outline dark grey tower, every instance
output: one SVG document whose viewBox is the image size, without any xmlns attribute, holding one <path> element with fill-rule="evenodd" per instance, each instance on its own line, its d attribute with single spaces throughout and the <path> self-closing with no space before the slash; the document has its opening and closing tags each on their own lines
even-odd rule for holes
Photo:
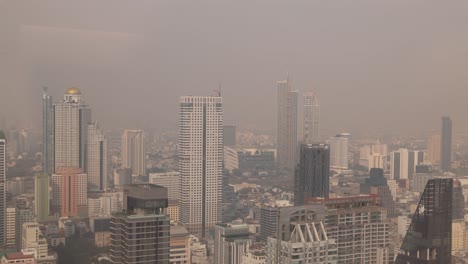
<svg viewBox="0 0 468 264">
<path fill-rule="evenodd" d="M 449 178 L 447 179 L 433 179 L 429 180 L 422 195 L 417 208 L 405 237 L 399 253 L 394 264 L 405 264 L 409 263 L 422 264 L 444 264 L 451 263 L 452 220 L 452 205 L 453 179 Z"/>
<path fill-rule="evenodd" d="M 452 143 L 452 120 L 447 116 L 443 117 L 442 118 L 441 143 L 440 154 L 440 166 L 442 171 L 447 171 L 449 170 L 451 165 Z"/>
<path fill-rule="evenodd" d="M 53 106 L 52 97 L 47 94 L 47 87 L 44 87 L 43 90 L 42 104 L 43 130 L 43 172 L 49 174 L 54 173 L 54 140 L 54 110 Z"/>
<path fill-rule="evenodd" d="M 294 197 L 295 206 L 297 206 L 305 204 L 305 200 L 309 198 L 319 197 L 328 198 L 329 196 L 330 159 L 330 149 L 328 145 L 322 144 L 302 144 L 300 150 L 300 162 L 296 168 L 294 185 L 295 185 L 294 191 L 295 199 Z"/>
</svg>

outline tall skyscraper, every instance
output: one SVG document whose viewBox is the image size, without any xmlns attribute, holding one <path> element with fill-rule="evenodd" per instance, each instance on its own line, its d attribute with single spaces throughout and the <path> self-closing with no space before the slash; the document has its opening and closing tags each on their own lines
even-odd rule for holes
<svg viewBox="0 0 468 264">
<path fill-rule="evenodd" d="M 328 145 L 320 144 L 302 144 L 300 150 L 300 162 L 296 169 L 294 185 L 294 202 L 295 206 L 302 205 L 304 204 L 306 199 L 316 197 L 322 197 L 327 198 L 329 197 L 330 167 L 330 149 Z"/>
<path fill-rule="evenodd" d="M 428 138 L 427 143 L 427 160 L 430 164 L 437 165 L 440 163 L 441 151 L 441 136 L 439 135 L 433 135 Z"/>
<path fill-rule="evenodd" d="M 122 155 L 122 168 L 131 168 L 132 172 L 132 176 L 137 176 L 146 175 L 146 160 L 145 139 L 145 135 L 143 130 L 124 130 L 122 137 L 122 145 L 121 149 Z"/>
<path fill-rule="evenodd" d="M 179 201 L 180 209 L 180 220 L 191 233 L 200 234 L 204 237 L 209 230 L 213 230 L 216 224 L 221 221 L 222 197 L 223 153 L 223 115 L 222 98 L 218 95 L 209 97 L 185 96 L 180 98 L 179 133 L 179 168 L 181 179 L 181 196 Z"/>
<path fill-rule="evenodd" d="M 87 168 L 86 172 L 88 181 L 88 190 L 106 190 L 108 186 L 107 181 L 108 177 L 107 172 L 107 141 L 104 135 L 104 132 L 97 120 L 96 122 L 88 124 L 87 131 L 86 159 Z"/>
<path fill-rule="evenodd" d="M 292 90 L 289 78 L 286 80 L 277 82 L 277 136 L 277 164 L 280 169 L 294 170 L 297 160 L 296 161 L 297 149 L 297 126 L 298 92 Z"/>
<path fill-rule="evenodd" d="M 423 193 L 412 219 L 408 230 L 401 246 L 400 251 L 396 259 L 395 264 L 419 263 L 418 264 L 430 263 L 438 264 L 451 263 L 452 235 L 452 201 L 453 179 L 433 179 L 429 180 Z"/>
<path fill-rule="evenodd" d="M 305 144 L 316 143 L 319 141 L 319 106 L 318 101 L 316 97 L 313 93 L 309 92 L 304 94 L 303 117 L 303 141 Z"/>
<path fill-rule="evenodd" d="M 124 187 L 124 209 L 126 213 L 114 214 L 111 219 L 110 229 L 111 233 L 110 260 L 116 264 L 138 264 L 142 263 L 155 264 L 169 264 L 170 250 L 170 220 L 168 216 L 164 214 L 164 209 L 168 207 L 167 193 L 167 189 L 160 186 L 149 184 L 143 184 L 141 185 L 128 185 Z"/>
<path fill-rule="evenodd" d="M 215 228 L 214 255 L 214 263 L 223 264 L 242 264 L 243 254 L 248 251 L 248 248 L 251 242 L 249 235 L 249 226 L 241 221 L 233 221 L 235 222 L 224 224 L 217 224 Z"/>
<path fill-rule="evenodd" d="M 332 169 L 341 170 L 347 170 L 349 166 L 348 157 L 348 149 L 350 134 L 346 133 L 342 133 L 335 136 L 329 139 L 330 153 L 330 165 Z"/>
<path fill-rule="evenodd" d="M 176 200 L 178 201 L 180 197 L 180 173 L 176 171 L 171 171 L 173 172 L 154 173 L 150 173 L 149 176 L 149 183 L 157 185 L 162 186 L 168 189 L 168 199 L 171 200 Z"/>
<path fill-rule="evenodd" d="M 7 145 L 6 138 L 4 132 L 0 129 L 0 246 L 5 246 L 6 240 L 6 167 L 7 149 Z"/>
<path fill-rule="evenodd" d="M 5 247 L 10 248 L 15 248 L 16 246 L 16 208 L 14 207 L 8 207 L 6 211 L 6 240 Z"/>
<path fill-rule="evenodd" d="M 440 167 L 443 172 L 447 171 L 451 168 L 452 154 L 452 120 L 447 116 L 442 117 L 441 141 L 440 150 Z"/>
<path fill-rule="evenodd" d="M 60 212 L 60 216 L 73 217 L 82 216 L 86 216 L 87 212 L 87 174 L 82 173 L 81 169 L 74 167 L 62 167 L 52 175 L 52 206 L 55 212 Z"/>
<path fill-rule="evenodd" d="M 42 105 L 43 129 L 43 172 L 51 175 L 54 171 L 54 147 L 55 149 L 54 142 L 54 110 L 52 98 L 51 96 L 47 95 L 47 89 L 45 86 L 43 89 Z"/>
<path fill-rule="evenodd" d="M 16 219 L 15 234 L 15 239 L 17 251 L 22 249 L 22 240 L 23 224 L 29 222 L 33 220 L 33 213 L 31 208 L 26 199 L 18 199 L 15 206 L 16 206 L 15 210 L 16 214 L 15 221 Z"/>
<path fill-rule="evenodd" d="M 35 214 L 38 222 L 47 221 L 50 214 L 49 207 L 50 209 L 49 190 L 49 179 L 50 179 L 48 174 L 35 174 L 35 191 L 34 195 L 35 199 L 34 201 L 35 209 Z"/>
<path fill-rule="evenodd" d="M 82 95 L 80 90 L 74 87 L 68 89 L 64 96 L 64 100 L 54 104 L 54 108 L 55 130 L 54 134 L 55 148 L 55 172 L 58 168 L 65 167 L 78 167 L 85 171 L 86 169 L 85 149 L 87 141 L 87 134 L 88 124 L 91 123 L 91 110 L 82 99 Z"/>
</svg>

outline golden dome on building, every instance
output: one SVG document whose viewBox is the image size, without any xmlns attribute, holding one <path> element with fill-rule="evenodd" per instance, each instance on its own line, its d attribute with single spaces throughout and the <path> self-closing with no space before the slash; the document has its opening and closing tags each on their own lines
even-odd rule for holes
<svg viewBox="0 0 468 264">
<path fill-rule="evenodd" d="M 78 88 L 74 87 L 70 87 L 72 88 L 67 89 L 66 94 L 72 95 L 73 94 L 80 95 L 81 93 L 81 92 Z"/>
</svg>

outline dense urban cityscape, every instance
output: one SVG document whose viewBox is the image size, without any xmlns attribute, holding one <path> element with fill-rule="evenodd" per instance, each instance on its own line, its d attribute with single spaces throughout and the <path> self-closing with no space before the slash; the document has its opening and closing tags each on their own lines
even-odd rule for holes
<svg viewBox="0 0 468 264">
<path fill-rule="evenodd" d="M 468 35 L 464 33 L 468 20 L 468 2 L 386 1 L 359 0 L 347 1 L 190 1 L 58 0 L 28 1 L 0 0 L 0 264 L 417 264 L 468 264 L 468 163 L 467 88 Z"/>
<path fill-rule="evenodd" d="M 425 138 L 354 138 L 347 132 L 326 138 L 320 134 L 320 99 L 310 91 L 300 95 L 287 80 L 277 82 L 277 136 L 246 131 L 223 123 L 223 107 L 221 90 L 216 90 L 209 96 L 180 96 L 179 129 L 149 132 L 134 128 L 108 132 L 103 124 L 93 119 L 92 106 L 85 102 L 85 93 L 74 87 L 66 89 L 63 99 L 54 100 L 43 87 L 42 106 L 43 125 L 41 131 L 31 128 L 10 128 L 1 133 L 0 174 L 2 179 L 0 216 L 0 236 L 4 255 L 1 263 L 331 263 L 461 263 L 468 254 L 468 225 L 465 216 L 465 195 L 468 191 L 467 160 L 467 143 L 463 137 L 454 137 L 451 118 L 447 116 L 441 118 L 440 133 Z M 299 104 L 303 104 L 302 121 L 298 114 Z"/>
</svg>

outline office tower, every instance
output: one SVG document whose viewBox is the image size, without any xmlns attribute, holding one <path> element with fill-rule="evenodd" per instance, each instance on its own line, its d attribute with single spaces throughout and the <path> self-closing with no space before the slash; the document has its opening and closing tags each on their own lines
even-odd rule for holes
<svg viewBox="0 0 468 264">
<path fill-rule="evenodd" d="M 146 162 L 145 139 L 145 135 L 143 130 L 125 130 L 122 135 L 122 144 L 121 148 L 122 156 L 122 168 L 131 168 L 132 176 L 146 175 Z"/>
<path fill-rule="evenodd" d="M 316 96 L 312 93 L 309 92 L 304 94 L 303 117 L 303 142 L 306 144 L 316 143 L 319 142 L 319 105 Z"/>
<path fill-rule="evenodd" d="M 268 238 L 266 263 L 284 264 L 295 263 L 306 263 L 329 264 L 336 264 L 338 256 L 336 240 L 328 238 L 323 222 L 303 221 L 305 222 L 296 223 L 291 226 L 292 231 L 289 239 L 284 240 L 280 240 L 272 237 Z"/>
<path fill-rule="evenodd" d="M 49 174 L 35 174 L 35 191 L 34 195 L 35 199 L 34 202 L 35 210 L 35 214 L 38 222 L 47 221 L 50 214 L 50 210 L 49 185 Z"/>
<path fill-rule="evenodd" d="M 43 88 L 42 107 L 42 114 L 43 122 L 42 126 L 43 130 L 43 143 L 42 141 L 43 147 L 43 172 L 51 175 L 54 171 L 54 136 L 54 113 L 53 100 L 51 96 L 47 94 L 47 88 L 45 87 Z"/>
<path fill-rule="evenodd" d="M 463 220 L 464 218 L 465 202 L 465 198 L 463 193 L 463 189 L 460 181 L 458 180 L 454 180 L 453 183 L 453 188 L 452 209 L 452 220 Z"/>
<path fill-rule="evenodd" d="M 114 213 L 122 211 L 122 201 L 121 201 L 123 194 L 119 191 L 114 192 L 106 192 L 88 193 L 88 216 L 95 216 L 110 215 Z"/>
<path fill-rule="evenodd" d="M 249 226 L 240 220 L 231 223 L 223 224 L 217 224 L 215 227 L 214 256 L 214 262 L 221 264 L 241 264 L 243 255 L 247 251 L 251 241 L 249 237 Z"/>
<path fill-rule="evenodd" d="M 447 116 L 443 116 L 442 119 L 441 139 L 440 150 L 440 167 L 443 172 L 447 171 L 451 168 L 452 154 L 452 120 Z"/>
<path fill-rule="evenodd" d="M 289 79 L 288 77 L 287 80 L 277 82 L 277 149 L 277 166 L 281 169 L 294 170 L 296 164 L 297 140 L 297 121 L 298 91 L 292 91 Z"/>
<path fill-rule="evenodd" d="M 8 207 L 6 210 L 6 240 L 5 247 L 8 248 L 15 248 L 16 246 L 16 239 L 15 241 L 16 235 L 16 208 L 14 207 Z"/>
<path fill-rule="evenodd" d="M 269 173 L 276 169 L 275 158 L 275 151 L 270 149 L 245 149 L 238 151 L 239 169 L 243 171 L 259 171 L 257 172 L 263 171 Z"/>
<path fill-rule="evenodd" d="M 349 165 L 348 160 L 348 146 L 349 142 L 350 134 L 346 133 L 342 133 L 335 136 L 329 139 L 330 153 L 330 165 L 332 169 L 343 170 L 347 170 Z"/>
<path fill-rule="evenodd" d="M 62 167 L 57 170 L 55 174 L 52 175 L 52 206 L 55 213 L 59 212 L 61 217 L 71 217 L 86 216 L 87 212 L 87 174 L 82 173 L 81 169 L 74 167 Z"/>
<path fill-rule="evenodd" d="M 114 171 L 114 187 L 124 186 L 125 185 L 132 184 L 132 176 L 131 169 L 129 168 L 120 168 Z"/>
<path fill-rule="evenodd" d="M 223 130 L 223 142 L 224 146 L 235 147 L 236 145 L 236 126 L 230 125 L 224 125 Z"/>
<path fill-rule="evenodd" d="M 330 178 L 330 149 L 328 145 L 320 144 L 303 144 L 300 148 L 300 161 L 296 169 L 294 185 L 294 205 L 298 206 L 304 204 L 306 199 L 317 197 L 329 198 Z"/>
<path fill-rule="evenodd" d="M 149 183 L 157 185 L 162 186 L 168 189 L 168 199 L 171 200 L 179 200 L 180 196 L 180 183 L 181 185 L 180 177 L 180 173 L 175 171 L 170 171 L 172 172 L 154 173 L 150 173 L 149 176 Z"/>
<path fill-rule="evenodd" d="M 400 149 L 391 153 L 390 158 L 390 178 L 396 180 L 409 180 L 413 179 L 416 171 L 416 166 L 424 163 L 424 151 L 410 151 L 407 149 Z"/>
<path fill-rule="evenodd" d="M 108 186 L 107 179 L 108 179 L 107 172 L 107 141 L 104 135 L 104 132 L 99 124 L 96 120 L 96 122 L 88 124 L 87 129 L 86 159 L 87 166 L 85 171 L 87 175 L 88 179 L 88 190 L 106 190 Z"/>
<path fill-rule="evenodd" d="M 6 242 L 6 173 L 7 145 L 6 138 L 4 132 L 0 129 L 0 246 L 4 246 Z"/>
<path fill-rule="evenodd" d="M 170 263 L 185 264 L 191 264 L 190 247 L 191 239 L 187 229 L 182 226 L 178 225 L 170 225 Z"/>
<path fill-rule="evenodd" d="M 360 196 L 324 199 L 322 198 L 314 198 L 311 203 L 319 203 L 326 206 L 326 218 L 324 222 L 328 238 L 333 239 L 337 242 L 338 252 L 338 264 L 351 263 L 388 263 L 392 258 L 391 254 L 392 250 L 390 243 L 390 222 L 387 218 L 386 210 L 382 205 L 381 198 L 377 195 L 362 195 Z M 383 248 L 389 254 L 380 255 Z"/>
<path fill-rule="evenodd" d="M 409 154 L 407 149 L 400 149 L 400 150 L 392 152 L 390 155 L 390 178 L 399 181 L 397 180 L 404 179 L 408 179 L 408 163 L 409 157 L 408 159 Z"/>
<path fill-rule="evenodd" d="M 269 237 L 275 235 L 276 233 L 277 224 L 280 211 L 280 207 L 262 207 L 260 210 L 260 230 L 259 239 L 262 241 L 266 242 L 268 238 Z"/>
<path fill-rule="evenodd" d="M 214 229 L 215 224 L 221 220 L 222 192 L 223 157 L 223 117 L 222 98 L 219 96 L 203 97 L 193 96 L 180 97 L 179 138 L 179 170 L 181 174 L 181 192 L 185 194 L 180 197 L 180 220 L 191 233 L 200 234 L 205 237 L 207 231 Z"/>
<path fill-rule="evenodd" d="M 76 88 L 69 88 L 64 95 L 64 100 L 54 104 L 54 125 L 55 129 L 54 133 L 55 159 L 54 171 L 56 172 L 58 168 L 65 167 L 78 167 L 86 172 L 85 148 L 87 141 L 87 127 L 91 120 L 91 108 L 88 107 L 82 99 L 81 91 Z"/>
<path fill-rule="evenodd" d="M 111 235 L 110 258 L 113 264 L 137 264 L 141 263 L 164 264 L 169 264 L 170 248 L 170 220 L 168 216 L 163 213 L 168 204 L 167 197 L 167 189 L 160 186 L 149 184 L 144 184 L 140 185 L 126 185 L 124 191 L 124 213 L 114 214 L 111 219 Z"/>
<path fill-rule="evenodd" d="M 27 251 L 31 250 L 35 251 L 35 257 L 38 263 L 56 263 L 56 259 L 55 255 L 49 255 L 48 250 L 48 246 L 46 238 L 43 235 L 37 222 L 27 222 L 22 225 L 22 250 Z"/>
<path fill-rule="evenodd" d="M 428 263 L 440 264 L 451 263 L 452 216 L 452 205 L 453 179 L 431 179 L 428 182 L 417 207 L 408 230 L 402 244 L 398 255 L 394 264 L 418 263 L 419 264 Z"/>
<path fill-rule="evenodd" d="M 33 220 L 33 213 L 28 203 L 25 199 L 20 199 L 16 201 L 16 206 L 15 210 L 16 214 L 15 219 L 16 219 L 15 232 L 15 239 L 17 251 L 22 249 L 22 240 L 23 224 L 29 222 Z"/>
<path fill-rule="evenodd" d="M 441 136 L 439 135 L 433 135 L 428 138 L 427 145 L 427 160 L 430 164 L 437 165 L 440 163 L 441 151 Z"/>
</svg>

